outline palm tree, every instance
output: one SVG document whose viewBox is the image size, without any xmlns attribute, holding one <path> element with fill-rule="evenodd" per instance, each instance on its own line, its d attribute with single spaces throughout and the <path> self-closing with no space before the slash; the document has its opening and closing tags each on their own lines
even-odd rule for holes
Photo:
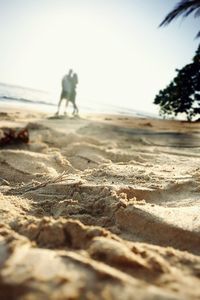
<svg viewBox="0 0 200 300">
<path fill-rule="evenodd" d="M 199 17 L 200 15 L 200 0 L 181 0 L 183 1 L 179 1 L 175 7 L 165 18 L 159 26 L 159 27 L 167 25 L 172 21 L 182 15 L 184 17 L 186 17 L 193 13 L 195 17 Z M 200 37 L 200 31 L 199 31 L 196 37 Z"/>
</svg>

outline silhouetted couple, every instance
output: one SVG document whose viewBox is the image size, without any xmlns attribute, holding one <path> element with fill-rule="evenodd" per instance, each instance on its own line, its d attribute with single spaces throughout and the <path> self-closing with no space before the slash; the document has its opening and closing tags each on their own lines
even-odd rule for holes
<svg viewBox="0 0 200 300">
<path fill-rule="evenodd" d="M 66 99 L 66 103 L 65 110 L 64 114 L 66 114 L 66 110 L 69 102 L 71 102 L 73 106 L 73 115 L 79 114 L 78 113 L 78 108 L 75 102 L 76 98 L 76 87 L 78 83 L 78 77 L 76 73 L 73 73 L 73 70 L 70 69 L 68 73 L 68 74 L 65 75 L 62 80 L 62 89 L 59 102 L 58 105 L 58 109 L 56 113 L 57 116 L 59 114 L 60 106 L 62 102 L 63 99 Z"/>
</svg>

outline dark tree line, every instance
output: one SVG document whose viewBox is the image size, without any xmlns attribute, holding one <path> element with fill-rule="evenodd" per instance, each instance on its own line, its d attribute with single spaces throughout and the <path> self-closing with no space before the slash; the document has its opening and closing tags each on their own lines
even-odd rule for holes
<svg viewBox="0 0 200 300">
<path fill-rule="evenodd" d="M 172 115 L 176 116 L 181 113 L 185 113 L 188 120 L 192 120 L 192 118 L 200 113 L 200 46 L 199 46 L 193 59 L 192 63 L 188 64 L 181 69 L 177 70 L 177 75 L 170 83 L 165 89 L 161 90 L 155 98 L 154 103 L 160 106 L 160 115 Z"/>
<path fill-rule="evenodd" d="M 193 117 L 200 114 L 200 44 L 193 59 L 192 63 L 188 64 L 180 70 L 176 69 L 177 75 L 170 83 L 165 89 L 161 90 L 155 98 L 154 101 L 155 104 L 160 105 L 160 114 L 165 116 L 166 115 L 172 115 L 176 116 L 181 113 L 186 113 L 187 119 L 191 121 Z M 186 17 L 193 13 L 195 17 L 200 17 L 200 0 L 183 0 L 179 1 L 172 11 L 168 13 L 168 14 L 159 26 L 164 26 L 169 24 L 175 19 L 180 16 Z M 197 35 L 197 37 L 200 37 L 200 30 Z"/>
</svg>

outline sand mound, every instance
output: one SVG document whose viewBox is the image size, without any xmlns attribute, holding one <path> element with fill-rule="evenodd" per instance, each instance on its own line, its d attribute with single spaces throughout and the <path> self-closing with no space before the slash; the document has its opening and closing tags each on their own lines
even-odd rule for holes
<svg viewBox="0 0 200 300">
<path fill-rule="evenodd" d="M 111 117 L 91 119 L 71 119 L 67 118 L 57 119 L 35 120 L 33 114 L 31 122 L 27 125 L 31 140 L 29 144 L 9 147 L 0 150 L 0 286 L 0 299 L 164 299 L 200 299 L 200 230 L 200 200 L 199 193 L 200 171 L 197 166 L 200 160 L 196 138 L 199 124 L 187 125 L 184 132 L 181 123 L 150 120 Z M 25 115 L 16 114 L 12 126 L 19 122 L 25 123 Z M 9 118 L 6 114 L 3 122 Z"/>
</svg>

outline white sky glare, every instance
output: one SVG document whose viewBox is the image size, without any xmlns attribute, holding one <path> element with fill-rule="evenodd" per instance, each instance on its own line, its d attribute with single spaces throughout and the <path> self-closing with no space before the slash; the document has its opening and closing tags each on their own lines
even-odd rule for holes
<svg viewBox="0 0 200 300">
<path fill-rule="evenodd" d="M 198 20 L 191 18 L 175 22 L 165 28 L 158 29 L 158 25 L 178 1 L 173 0 L 57 0 L 0 0 L 0 38 L 1 42 L 0 53 L 0 81 L 49 91 L 54 94 L 55 103 L 57 103 L 60 90 L 61 77 L 72 67 L 78 74 L 80 82 L 78 88 L 78 100 L 82 105 L 86 101 L 107 103 L 150 112 L 156 111 L 156 106 L 152 104 L 155 96 L 158 91 L 166 86 L 175 74 L 175 68 L 179 68 L 190 62 L 198 45 L 199 41 L 194 39 L 198 29 Z"/>
</svg>

